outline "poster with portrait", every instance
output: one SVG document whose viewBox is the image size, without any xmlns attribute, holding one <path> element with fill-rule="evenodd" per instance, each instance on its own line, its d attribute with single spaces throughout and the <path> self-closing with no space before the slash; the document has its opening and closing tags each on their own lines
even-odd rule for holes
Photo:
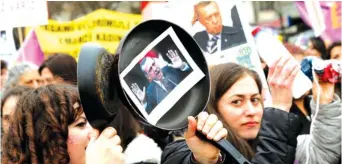
<svg viewBox="0 0 342 164">
<path fill-rule="evenodd" d="M 260 75 L 263 83 L 264 104 L 267 106 L 271 105 L 271 98 L 266 79 L 252 34 L 251 35 L 252 30 L 250 26 L 246 15 L 244 15 L 242 2 L 233 0 L 229 1 L 218 0 L 214 1 L 206 1 L 190 0 L 185 2 L 181 1 L 171 1 L 166 4 L 163 13 L 156 13 L 151 19 L 162 19 L 170 21 L 179 25 L 189 32 L 196 41 L 205 54 L 206 59 L 209 65 L 211 66 L 224 63 L 233 62 L 254 70 Z"/>
<path fill-rule="evenodd" d="M 149 123 L 156 124 L 161 117 L 171 109 L 180 98 L 205 76 L 196 64 L 180 41 L 173 29 L 170 27 L 146 47 L 141 53 L 136 56 L 124 71 L 120 74 L 120 78 L 123 88 L 133 102 Z"/>
</svg>

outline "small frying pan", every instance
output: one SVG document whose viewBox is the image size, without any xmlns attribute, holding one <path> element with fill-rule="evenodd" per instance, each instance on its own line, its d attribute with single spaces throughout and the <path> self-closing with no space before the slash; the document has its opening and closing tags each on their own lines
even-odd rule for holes
<svg viewBox="0 0 342 164">
<path fill-rule="evenodd" d="M 188 116 L 196 116 L 205 109 L 209 99 L 210 89 L 210 80 L 208 67 L 202 51 L 193 38 L 182 28 L 170 22 L 162 20 L 150 20 L 141 23 L 131 30 L 121 41 L 116 53 L 119 55 L 119 62 L 106 54 L 104 49 L 94 45 L 86 44 L 81 50 L 78 67 L 78 82 L 82 104 L 86 115 L 90 122 L 95 128 L 98 127 L 110 126 L 111 118 L 115 119 L 116 110 L 120 108 L 113 108 L 118 100 L 124 103 L 135 118 L 146 124 L 158 129 L 171 131 L 185 128 L 188 124 L 187 119 Z M 131 62 L 135 57 L 143 51 L 146 47 L 169 27 L 172 27 L 181 42 L 191 57 L 200 69 L 206 76 L 197 83 L 172 106 L 170 110 L 160 118 L 158 122 L 154 125 L 150 124 L 144 117 L 127 94 L 119 84 L 118 76 Z M 198 132 L 197 136 L 210 142 L 235 159 L 235 161 L 242 164 L 249 163 L 231 143 L 223 139 L 217 142 L 207 140 L 203 134 Z M 114 71 L 113 65 L 117 66 L 117 72 Z M 118 89 L 113 91 L 110 89 Z"/>
</svg>

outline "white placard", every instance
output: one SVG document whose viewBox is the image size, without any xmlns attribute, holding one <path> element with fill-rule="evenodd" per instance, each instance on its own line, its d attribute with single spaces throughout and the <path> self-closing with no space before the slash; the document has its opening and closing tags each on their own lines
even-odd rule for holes
<svg viewBox="0 0 342 164">
<path fill-rule="evenodd" d="M 205 56 L 209 65 L 215 65 L 229 62 L 233 62 L 254 70 L 258 73 L 261 78 L 263 83 L 264 103 L 265 106 L 271 106 L 271 102 L 272 102 L 266 79 L 262 68 L 260 59 L 256 48 L 254 39 L 251 33 L 251 29 L 247 17 L 244 12 L 243 6 L 241 1 L 231 0 L 227 1 L 223 0 L 217 0 L 212 2 L 217 4 L 218 9 L 212 5 L 206 9 L 207 20 L 204 19 L 194 19 L 196 15 L 195 10 L 195 5 L 201 1 L 195 0 L 190 0 L 188 1 L 170 1 L 166 6 L 164 12 L 160 13 L 153 13 L 156 15 L 152 19 L 162 18 L 177 24 L 183 28 L 192 35 L 205 54 Z M 223 27 L 220 33 L 216 35 L 219 39 L 217 40 L 216 47 L 209 48 L 210 45 L 214 45 L 209 43 L 214 36 L 208 32 L 204 24 L 206 20 L 208 24 L 213 24 L 210 19 L 215 19 L 216 24 L 222 24 Z M 211 54 L 209 49 L 214 50 Z"/>
<path fill-rule="evenodd" d="M 33 26 L 44 25 L 48 24 L 48 18 L 47 1 L 45 0 L 0 0 L 0 29 L 4 29 L 16 27 L 22 27 Z"/>
</svg>

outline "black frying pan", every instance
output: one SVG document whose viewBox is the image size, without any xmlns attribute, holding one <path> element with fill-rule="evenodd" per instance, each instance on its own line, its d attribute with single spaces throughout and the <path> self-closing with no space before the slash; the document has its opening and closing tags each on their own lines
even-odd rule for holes
<svg viewBox="0 0 342 164">
<path fill-rule="evenodd" d="M 131 62 L 143 50 L 155 39 L 162 33 L 170 27 L 172 27 L 183 45 L 197 65 L 206 76 L 201 80 L 184 95 L 181 98 L 166 114 L 162 116 L 156 124 L 151 126 L 158 129 L 171 131 L 185 128 L 187 125 L 187 116 L 196 116 L 205 109 L 209 98 L 210 90 L 210 80 L 208 67 L 203 53 L 193 38 L 183 29 L 177 25 L 163 20 L 150 20 L 141 23 L 131 30 L 122 40 L 117 50 L 117 55 L 119 55 L 119 61 L 115 60 L 113 56 L 108 55 L 104 49 L 95 45 L 87 44 L 82 47 L 79 58 L 78 69 L 78 82 L 82 104 L 86 115 L 89 121 L 93 127 L 101 129 L 106 126 L 110 125 L 110 122 L 115 118 L 117 102 L 122 101 L 135 117 L 145 124 L 149 124 L 134 104 L 131 99 L 120 86 L 118 76 Z M 227 140 L 221 140 L 218 142 L 209 141 L 224 151 L 227 155 L 231 155 L 238 163 L 249 163 Z M 197 135 L 206 141 L 206 137 L 199 132 Z M 118 72 L 113 71 L 117 68 Z"/>
</svg>

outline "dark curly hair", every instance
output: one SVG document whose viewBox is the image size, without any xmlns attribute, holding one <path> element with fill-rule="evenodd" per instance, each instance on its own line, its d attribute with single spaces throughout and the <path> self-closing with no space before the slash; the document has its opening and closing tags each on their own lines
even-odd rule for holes
<svg viewBox="0 0 342 164">
<path fill-rule="evenodd" d="M 3 146 L 2 163 L 29 163 L 33 164 L 42 163 L 69 163 L 70 159 L 67 150 L 68 126 L 74 122 L 83 112 L 82 108 L 75 109 L 73 106 L 76 102 L 80 103 L 77 89 L 70 85 L 61 84 L 57 85 L 49 85 L 24 93 L 19 100 L 17 105 L 17 109 L 14 111 L 8 133 L 4 135 Z"/>
</svg>

